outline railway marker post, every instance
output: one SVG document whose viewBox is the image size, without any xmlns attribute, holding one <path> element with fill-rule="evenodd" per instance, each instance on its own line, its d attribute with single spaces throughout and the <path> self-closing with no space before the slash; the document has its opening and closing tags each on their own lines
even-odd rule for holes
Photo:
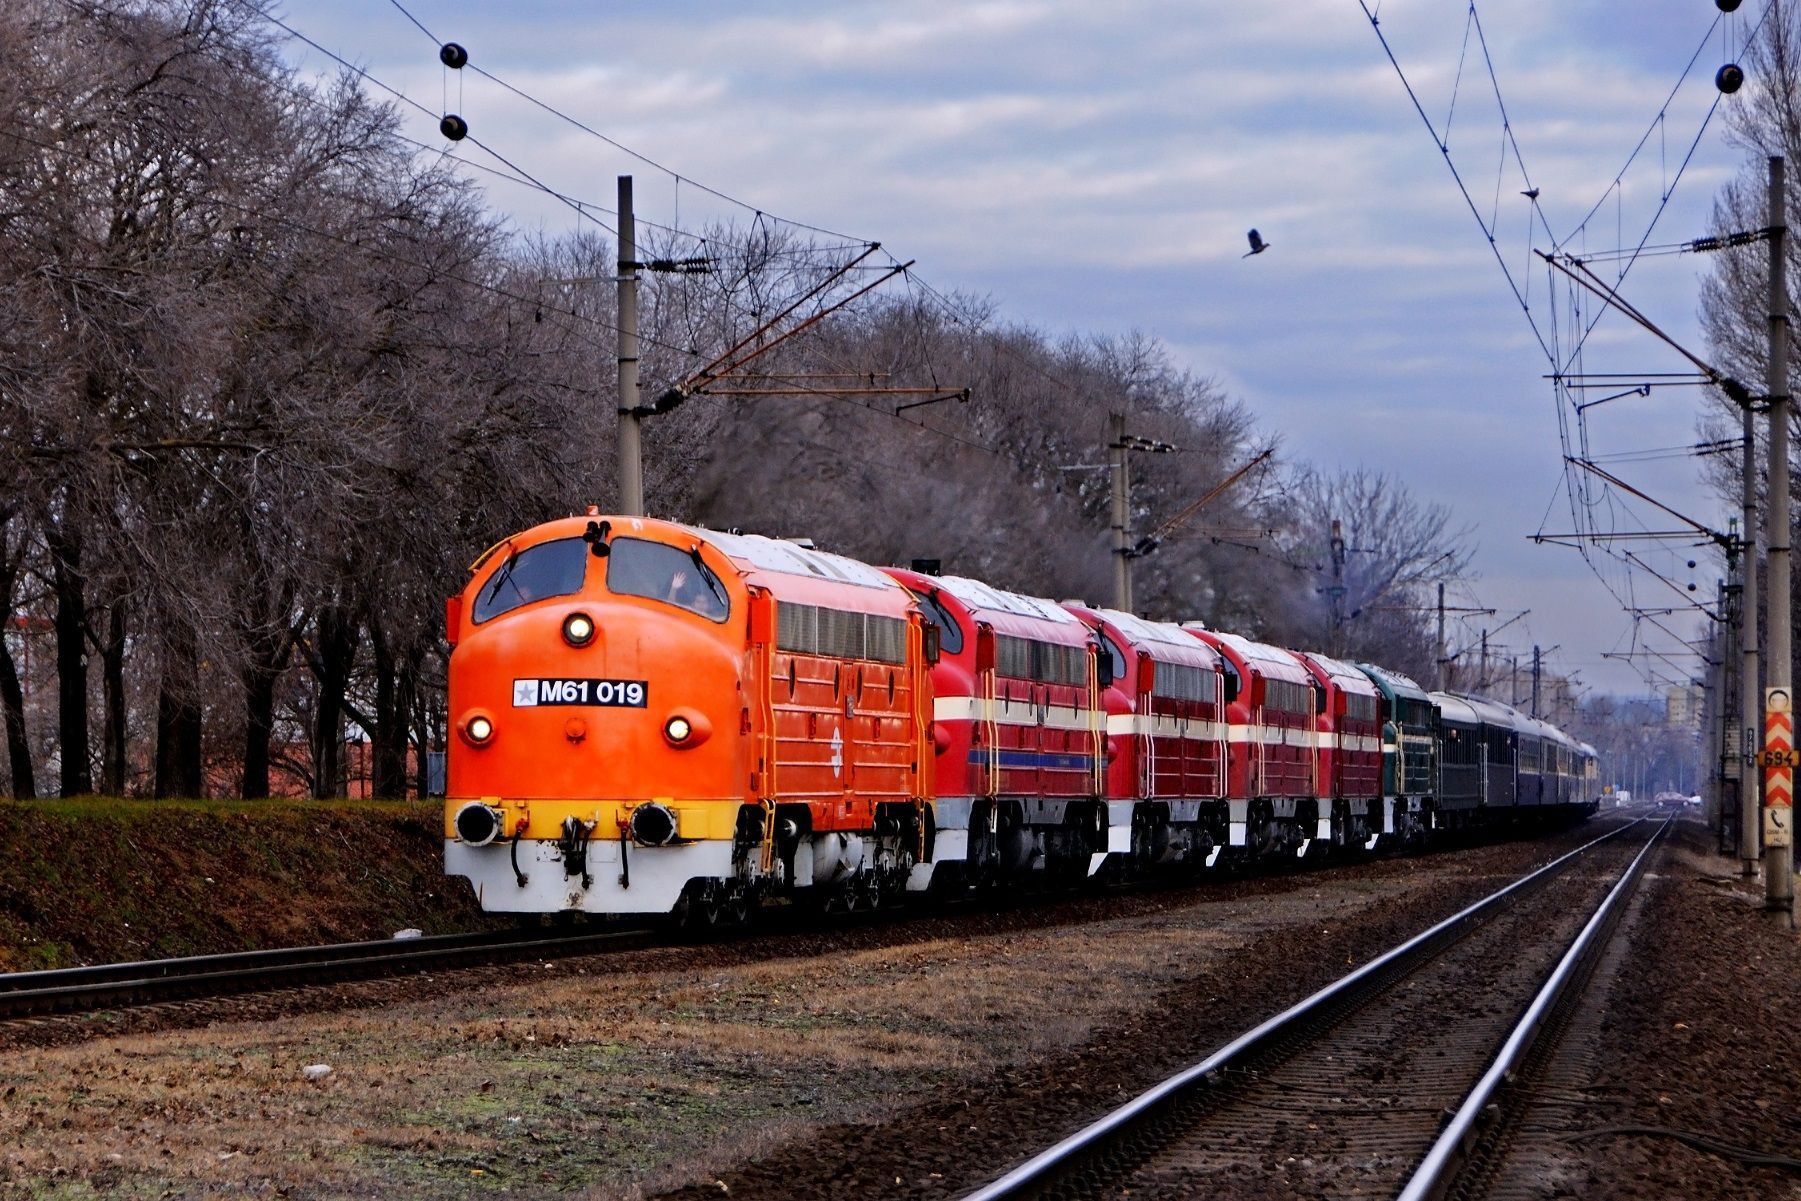
<svg viewBox="0 0 1801 1201">
<path fill-rule="evenodd" d="M 1765 845 L 1770 848 L 1787 850 L 1793 846 L 1793 774 L 1796 758 L 1791 692 L 1788 688 L 1772 688 L 1766 690 L 1763 764 L 1765 781 L 1764 830 Z"/>
</svg>

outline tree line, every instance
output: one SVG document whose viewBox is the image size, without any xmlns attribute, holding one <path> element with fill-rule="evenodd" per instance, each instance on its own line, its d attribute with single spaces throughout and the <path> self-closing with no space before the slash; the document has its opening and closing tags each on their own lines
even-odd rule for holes
<svg viewBox="0 0 1801 1201">
<path fill-rule="evenodd" d="M 445 729 L 443 605 L 479 551 L 513 530 L 614 499 L 614 245 L 592 225 L 559 237 L 519 235 L 442 156 L 405 138 L 398 116 L 350 76 L 320 82 L 296 74 L 261 14 L 228 0 L 13 0 L 0 20 L 0 434 L 8 469 L 0 481 L 0 701 L 11 795 L 344 793 L 346 739 L 368 737 L 374 796 L 418 794 Z M 647 497 L 655 515 L 790 536 L 882 563 L 936 557 L 950 570 L 1039 594 L 1109 600 L 1107 417 L 1123 410 L 1133 433 L 1177 449 L 1133 455 L 1133 526 L 1147 535 L 1278 441 L 1212 381 L 1177 367 L 1154 338 L 1057 336 L 1006 320 L 982 297 L 944 296 L 902 281 L 760 355 L 736 392 L 700 393 L 646 425 Z M 1139 609 L 1431 673 L 1427 587 L 1467 564 L 1469 536 L 1444 508 L 1416 502 L 1397 481 L 1369 473 L 1321 474 L 1273 455 L 1137 559 Z M 645 395 L 659 396 L 822 284 L 844 253 L 757 225 L 647 238 L 649 253 L 707 256 L 708 271 L 649 275 L 644 285 Z M 895 398 L 836 384 L 861 379 L 970 395 L 902 411 Z M 1333 568 L 1332 519 L 1358 552 Z"/>
</svg>

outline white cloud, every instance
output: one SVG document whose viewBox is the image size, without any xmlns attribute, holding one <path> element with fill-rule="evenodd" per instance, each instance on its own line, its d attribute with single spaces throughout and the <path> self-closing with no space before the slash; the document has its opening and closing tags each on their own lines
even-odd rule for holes
<svg viewBox="0 0 1801 1201">
<path fill-rule="evenodd" d="M 422 0 L 414 11 L 440 35 L 464 41 L 476 62 L 676 170 L 772 213 L 880 239 L 938 285 L 994 295 L 1006 317 L 1077 329 L 1154 331 L 1199 373 L 1218 376 L 1285 436 L 1290 451 L 1322 462 L 1388 469 L 1481 527 L 1483 596 L 1521 607 L 1543 592 L 1541 640 L 1592 651 L 1617 637 L 1622 617 L 1574 554 L 1529 545 L 1562 471 L 1545 361 L 1469 211 L 1354 0 L 1200 6 L 1186 0 L 877 3 L 873 0 L 795 0 L 747 9 L 720 0 L 605 7 L 537 0 L 498 6 Z M 1714 14 L 1691 0 L 1644 0 L 1629 13 L 1601 0 L 1518 0 L 1481 9 L 1515 136 L 1559 238 L 1605 197 L 1579 246 L 1601 250 L 1642 229 L 1660 202 L 1712 96 L 1708 54 L 1612 194 L 1609 190 Z M 291 20 L 436 108 L 446 89 L 483 138 L 560 189 L 610 204 L 614 174 L 635 173 L 642 216 L 691 225 L 729 210 L 474 78 L 446 80 L 429 44 L 396 13 L 335 0 L 298 7 Z M 1498 213 L 1497 245 L 1549 330 L 1545 270 L 1527 265 L 1527 207 L 1517 166 L 1502 170 L 1499 113 L 1474 41 L 1458 75 L 1468 7 L 1436 0 L 1383 0 L 1380 18 L 1431 120 L 1442 130 L 1457 95 L 1450 148 L 1484 218 Z M 1628 293 L 1679 337 L 1695 343 L 1696 261 L 1662 257 L 1635 266 Z M 1678 241 L 1708 230 L 1712 191 L 1739 167 L 1715 132 L 1702 145 L 1653 242 Z M 1596 437 L 1614 446 L 1691 438 L 1690 396 L 1665 392 L 1635 410 L 1593 414 Z M 1588 341 L 1587 370 L 1643 370 L 1668 356 L 1612 317 Z M 491 198 L 525 224 L 565 225 L 570 214 L 539 196 L 491 183 Z M 1691 512 L 1712 509 L 1681 461 L 1644 480 Z M 1244 231 L 1255 224 L 1275 249 L 1244 262 Z M 1624 687 L 1633 677 L 1597 667 L 1589 678 Z"/>
</svg>

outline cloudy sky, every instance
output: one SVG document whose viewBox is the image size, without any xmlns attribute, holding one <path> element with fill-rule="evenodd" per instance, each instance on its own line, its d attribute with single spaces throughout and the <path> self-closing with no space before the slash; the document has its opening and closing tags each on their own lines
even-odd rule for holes
<svg viewBox="0 0 1801 1201">
<path fill-rule="evenodd" d="M 496 75 L 674 171 L 778 216 L 880 241 L 936 287 L 988 295 L 1005 317 L 1059 330 L 1149 333 L 1249 405 L 1295 459 L 1390 471 L 1476 529 L 1475 577 L 1455 587 L 1458 605 L 1496 607 L 1498 618 L 1470 617 L 1460 639 L 1530 608 L 1499 640 L 1529 656 L 1531 643 L 1560 647 L 1550 661 L 1600 690 L 1643 690 L 1640 674 L 1600 656 L 1631 645 L 1631 620 L 1574 551 L 1531 544 L 1533 531 L 1570 529 L 1549 361 L 1494 255 L 1507 261 L 1544 338 L 1569 351 L 1568 308 L 1553 309 L 1544 267 L 1530 268 L 1528 237 L 1590 254 L 1636 243 L 1668 193 L 1653 244 L 1708 233 L 1714 193 L 1746 160 L 1723 139 L 1724 104 L 1670 191 L 1714 97 L 1713 71 L 1736 54 L 1765 0 L 1716 23 L 1714 0 L 1511 0 L 1480 5 L 1481 36 L 1451 0 L 1368 0 L 1496 241 L 1493 252 L 1357 0 L 1111 0 L 655 2 L 404 0 L 418 21 Z M 473 75 L 443 71 L 431 40 L 394 7 L 369 0 L 288 0 L 285 21 L 435 112 L 460 111 L 476 136 L 552 186 L 610 207 L 616 174 L 634 173 L 640 218 L 689 227 L 738 212 Z M 1589 413 L 1597 454 L 1695 442 L 1694 390 L 1658 390 Z M 1685 255 L 1650 258 L 1632 268 L 1626 295 L 1699 350 L 1694 314 L 1704 260 Z M 1595 329 L 1582 367 L 1591 372 L 1675 371 L 1682 365 L 1614 316 Z M 1619 469 L 1676 507 L 1715 524 L 1726 515 L 1698 484 L 1693 460 L 1678 457 Z M 573 214 L 534 192 L 483 176 L 491 203 L 527 228 L 570 229 Z M 1717 567 L 1681 548 L 1646 557 L 1711 598 Z M 1644 605 L 1682 604 L 1662 583 L 1609 577 Z M 1507 148 L 1487 61 L 1492 61 L 1519 156 Z M 1273 244 L 1267 255 L 1241 258 L 1252 225 Z M 409 132 L 438 146 L 434 120 L 416 114 Z M 293 55 L 310 70 L 331 64 L 299 44 Z M 1519 192 L 1539 189 L 1543 225 Z M 1691 638 L 1699 625 L 1675 616 L 1671 627 Z"/>
</svg>

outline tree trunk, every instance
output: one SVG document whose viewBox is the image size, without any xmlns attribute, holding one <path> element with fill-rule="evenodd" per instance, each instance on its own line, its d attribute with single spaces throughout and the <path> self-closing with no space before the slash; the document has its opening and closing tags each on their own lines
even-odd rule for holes
<svg viewBox="0 0 1801 1201">
<path fill-rule="evenodd" d="M 94 791 L 90 759 L 86 645 L 87 617 L 83 578 L 80 573 L 81 549 L 79 537 L 53 527 L 45 534 L 51 560 L 51 585 L 56 598 L 54 621 L 58 686 L 59 745 L 61 765 L 61 796 L 80 796 Z"/>
<path fill-rule="evenodd" d="M 36 796 L 35 772 L 25 720 L 23 692 L 16 664 L 5 638 L 5 628 L 0 624 L 0 709 L 3 713 L 13 795 L 16 799 L 30 799 Z M 10 621 L 14 614 L 13 599 L 20 568 L 20 560 L 10 557 L 10 547 L 0 541 L 0 577 L 0 621 Z"/>
<path fill-rule="evenodd" d="M 18 799 L 29 799 L 36 796 L 35 775 L 25 723 L 23 694 L 15 662 L 4 638 L 0 636 L 0 706 L 4 709 L 5 731 L 12 782 L 12 795 Z"/>
<path fill-rule="evenodd" d="M 262 798 L 270 795 L 271 749 L 276 687 L 288 664 L 292 641 L 285 626 L 267 623 L 247 635 L 249 658 L 240 677 L 245 691 L 245 734 L 241 796 L 248 798 Z M 289 600 L 278 601 L 280 615 L 285 618 Z"/>
<path fill-rule="evenodd" d="M 403 799 L 407 793 L 406 756 L 411 692 L 410 675 L 396 659 L 379 622 L 372 622 L 370 630 L 371 651 L 376 674 L 375 729 L 371 731 L 373 761 L 372 796 L 385 799 Z"/>
<path fill-rule="evenodd" d="M 314 764 L 314 796 L 322 800 L 341 795 L 344 703 L 359 634 L 357 622 L 340 605 L 322 609 L 317 620 L 318 648 L 315 669 L 319 683 L 315 717 L 313 754 Z"/>
<path fill-rule="evenodd" d="M 430 767 L 432 746 L 432 723 L 431 702 L 427 690 L 414 687 L 413 694 L 412 714 L 414 744 L 416 748 L 415 773 L 415 784 L 417 796 L 422 799 L 432 796 Z"/>
<path fill-rule="evenodd" d="M 124 678 L 124 667 L 126 632 L 124 602 L 121 598 L 110 606 L 107 637 L 102 647 L 104 705 L 102 763 L 102 788 L 108 795 L 123 796 L 126 790 L 127 715 Z"/>
<path fill-rule="evenodd" d="M 272 735 L 275 688 L 279 673 L 265 669 L 261 662 L 253 662 L 246 667 L 242 679 L 246 697 L 246 728 L 240 794 L 245 798 L 264 798 L 270 795 L 270 744 Z"/>
<path fill-rule="evenodd" d="M 167 622 L 163 670 L 159 684 L 154 791 L 155 797 L 201 797 L 204 793 L 202 754 L 202 715 L 197 688 L 198 658 L 192 634 L 176 619 Z"/>
</svg>

